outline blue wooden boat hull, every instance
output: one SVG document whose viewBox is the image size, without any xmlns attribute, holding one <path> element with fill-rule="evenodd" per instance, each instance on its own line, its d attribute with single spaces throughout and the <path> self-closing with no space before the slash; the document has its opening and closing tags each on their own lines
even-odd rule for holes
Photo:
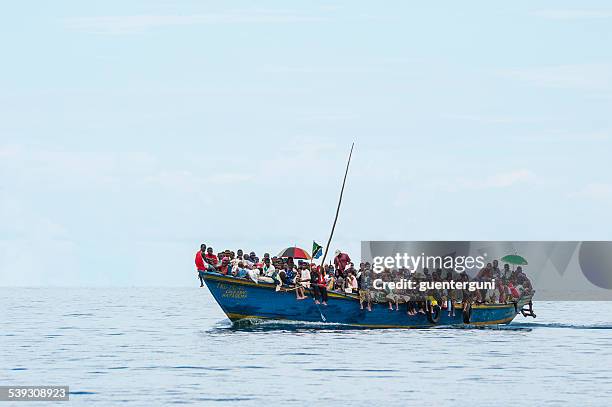
<svg viewBox="0 0 612 407">
<path fill-rule="evenodd" d="M 312 298 L 297 301 L 294 291 L 276 293 L 274 284 L 262 283 L 255 283 L 249 280 L 225 276 L 215 273 L 206 273 L 205 281 L 211 293 L 229 319 L 233 321 L 244 319 L 260 319 L 283 320 L 347 325 L 370 328 L 413 328 L 439 326 L 465 325 L 460 307 L 456 311 L 454 317 L 449 317 L 446 310 L 442 310 L 440 320 L 435 324 L 431 323 L 425 314 L 407 315 L 405 306 L 398 311 L 388 309 L 387 304 L 373 304 L 372 311 L 360 310 L 358 296 L 330 292 L 327 306 L 315 304 Z M 470 325 L 489 325 L 510 323 L 518 313 L 514 304 L 484 304 L 482 305 L 473 305 Z M 519 303 L 518 307 L 519 311 L 523 304 Z"/>
</svg>

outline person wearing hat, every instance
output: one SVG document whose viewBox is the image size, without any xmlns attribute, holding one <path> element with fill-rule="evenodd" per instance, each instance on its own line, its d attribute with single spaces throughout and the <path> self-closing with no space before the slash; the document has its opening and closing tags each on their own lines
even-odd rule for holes
<svg viewBox="0 0 612 407">
<path fill-rule="evenodd" d="M 229 257 L 226 256 L 222 258 L 221 262 L 217 267 L 217 271 L 222 274 L 226 275 L 231 274 L 232 266 L 231 266 Z"/>
<path fill-rule="evenodd" d="M 350 257 L 346 253 L 342 253 L 340 250 L 336 250 L 335 253 L 334 259 L 334 263 L 335 267 L 339 274 L 344 274 L 344 271 L 351 261 Z"/>
</svg>

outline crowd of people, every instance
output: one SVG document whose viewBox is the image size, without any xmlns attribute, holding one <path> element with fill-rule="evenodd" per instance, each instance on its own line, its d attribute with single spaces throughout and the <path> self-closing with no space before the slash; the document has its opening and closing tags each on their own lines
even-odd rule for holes
<svg viewBox="0 0 612 407">
<path fill-rule="evenodd" d="M 453 270 L 437 269 L 431 272 L 426 268 L 416 271 L 405 269 L 395 270 L 385 269 L 381 274 L 373 273 L 370 262 L 363 262 L 356 268 L 349 255 L 336 249 L 332 264 L 317 265 L 309 261 L 285 257 L 271 257 L 269 253 L 264 253 L 261 259 L 252 251 L 247 253 L 241 249 L 235 251 L 225 250 L 215 254 L 213 248 L 202 244 L 195 257 L 195 262 L 201 288 L 207 271 L 237 278 L 248 279 L 256 283 L 262 282 L 275 284 L 277 290 L 295 291 L 296 300 L 304 300 L 311 293 L 316 304 L 327 305 L 328 292 L 342 293 L 346 295 L 358 295 L 361 309 L 372 310 L 372 303 L 386 303 L 389 309 L 399 310 L 399 305 L 405 303 L 407 314 L 412 315 L 426 312 L 427 304 L 438 304 L 451 316 L 455 315 L 455 303 L 508 303 L 533 292 L 533 286 L 520 266 L 512 271 L 507 263 L 500 269 L 497 259 L 483 268 L 471 279 L 466 272 L 460 273 Z M 444 289 L 411 290 L 404 288 L 388 289 L 373 289 L 374 278 L 389 281 L 411 280 L 416 283 L 454 281 L 466 282 L 475 281 L 495 281 L 495 288 L 486 290 Z"/>
<path fill-rule="evenodd" d="M 368 262 L 360 280 L 367 289 L 359 291 L 361 303 L 365 302 L 370 310 L 372 302 L 387 303 L 389 309 L 399 310 L 399 305 L 406 302 L 408 315 L 414 315 L 418 313 L 426 313 L 427 304 L 436 304 L 447 311 L 449 316 L 455 316 L 455 305 L 460 302 L 464 308 L 467 304 L 488 304 L 497 303 L 506 304 L 533 293 L 533 288 L 529 279 L 520 266 L 514 270 L 510 270 L 510 264 L 505 264 L 502 271 L 498 266 L 498 260 L 486 264 L 473 278 L 464 272 L 459 273 L 453 270 L 438 268 L 431 272 L 427 267 L 416 271 L 405 269 L 393 270 L 387 269 L 373 277 Z M 372 290 L 372 278 L 379 278 L 384 282 L 412 281 L 415 288 L 411 289 L 404 287 Z M 471 289 L 470 284 L 478 282 L 494 282 L 494 288 L 486 289 Z M 430 288 L 439 285 L 453 286 L 451 282 L 461 283 L 461 288 L 450 288 L 446 289 Z"/>
</svg>

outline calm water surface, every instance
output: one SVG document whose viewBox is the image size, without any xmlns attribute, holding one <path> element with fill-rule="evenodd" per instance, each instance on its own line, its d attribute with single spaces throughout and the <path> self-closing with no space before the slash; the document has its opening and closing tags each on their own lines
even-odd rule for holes
<svg viewBox="0 0 612 407">
<path fill-rule="evenodd" d="M 218 405 L 292 405 L 346 403 L 353 405 L 414 405 L 416 401 L 426 401 L 431 405 L 474 405 L 500 406 L 518 403 L 525 405 L 609 405 L 612 398 L 612 303 L 536 303 L 537 320 L 518 317 L 510 327 L 495 329 L 345 330 L 319 330 L 307 325 L 266 323 L 233 328 L 205 288 L 53 289 L 2 288 L 0 300 L 0 385 L 70 385 L 72 405 L 162 405 L 175 404 Z M 49 404 L 19 402 L 18 406 Z"/>
</svg>

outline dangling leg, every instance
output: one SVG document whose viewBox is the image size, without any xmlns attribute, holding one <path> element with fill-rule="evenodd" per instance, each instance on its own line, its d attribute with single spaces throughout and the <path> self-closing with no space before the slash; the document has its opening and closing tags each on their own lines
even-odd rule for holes
<svg viewBox="0 0 612 407">
<path fill-rule="evenodd" d="M 319 286 L 315 284 L 313 287 L 314 294 L 314 298 L 315 304 L 320 304 L 319 298 L 320 298 L 321 293 L 320 288 Z"/>
</svg>

